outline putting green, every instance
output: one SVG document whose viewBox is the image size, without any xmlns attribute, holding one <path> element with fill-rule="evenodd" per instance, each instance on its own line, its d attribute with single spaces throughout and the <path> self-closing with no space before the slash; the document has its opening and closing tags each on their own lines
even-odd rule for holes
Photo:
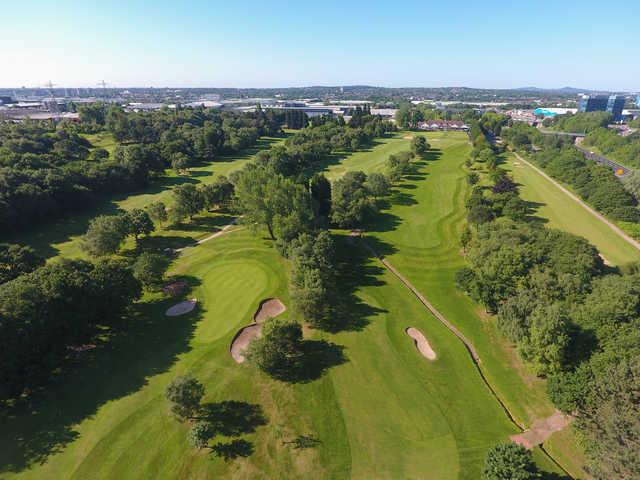
<svg viewBox="0 0 640 480">
<path fill-rule="evenodd" d="M 520 190 L 523 199 L 535 204 L 535 215 L 547 221 L 549 227 L 557 228 L 583 237 L 596 246 L 608 262 L 619 265 L 640 260 L 640 252 L 619 236 L 605 224 L 591 214 L 551 182 L 525 163 L 518 161 L 513 154 L 508 154 L 505 167 L 509 170 L 515 181 L 521 185 Z"/>
</svg>

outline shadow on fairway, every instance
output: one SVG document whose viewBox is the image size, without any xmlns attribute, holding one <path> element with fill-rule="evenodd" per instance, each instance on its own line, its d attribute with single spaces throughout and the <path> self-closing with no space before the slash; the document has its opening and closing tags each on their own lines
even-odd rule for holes
<svg viewBox="0 0 640 480">
<path fill-rule="evenodd" d="M 240 435 L 254 432 L 258 426 L 266 425 L 267 421 L 260 405 L 250 403 L 242 401 L 231 400 L 214 403 L 207 403 L 202 406 L 202 411 L 198 418 L 209 422 L 212 428 L 211 432 L 212 436 L 220 435 L 227 436 L 240 436 Z"/>
<path fill-rule="evenodd" d="M 385 284 L 378 277 L 384 272 L 383 268 L 371 262 L 373 254 L 361 245 L 359 239 L 345 235 L 335 234 L 334 238 L 336 247 L 335 259 L 336 279 L 335 286 L 332 297 L 334 302 L 330 320 L 324 324 L 324 330 L 335 333 L 341 331 L 356 331 L 364 329 L 369 322 L 369 318 L 385 311 L 384 310 L 371 306 L 361 300 L 356 294 L 359 288 L 366 286 L 381 286 Z"/>
<path fill-rule="evenodd" d="M 205 312 L 199 307 L 189 314 L 173 318 L 166 317 L 164 311 L 179 300 L 171 298 L 164 300 L 157 300 L 134 305 L 130 314 L 115 321 L 113 326 L 104 332 L 103 337 L 95 349 L 76 354 L 62 367 L 62 373 L 30 398 L 0 412 L 0 426 L 2 433 L 0 440 L 0 472 L 19 472 L 33 464 L 45 462 L 47 457 L 64 449 L 67 444 L 80 436 L 73 426 L 95 414 L 100 407 L 107 402 L 135 393 L 146 384 L 150 377 L 167 371 L 176 362 L 178 355 L 187 351 L 196 324 Z M 188 280 L 190 287 L 196 286 L 200 281 L 192 277 L 181 277 Z"/>
<path fill-rule="evenodd" d="M 249 457 L 254 451 L 254 447 L 252 443 L 243 439 L 237 439 L 226 443 L 222 442 L 216 444 L 211 447 L 211 453 L 216 456 L 221 457 L 226 462 L 227 462 L 240 457 Z"/>
</svg>

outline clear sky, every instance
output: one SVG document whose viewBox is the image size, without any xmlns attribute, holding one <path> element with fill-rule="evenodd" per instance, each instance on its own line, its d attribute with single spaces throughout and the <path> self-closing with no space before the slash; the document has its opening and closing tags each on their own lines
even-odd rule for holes
<svg viewBox="0 0 640 480">
<path fill-rule="evenodd" d="M 113 86 L 258 87 L 367 84 L 381 86 L 461 86 L 497 88 L 532 86 L 589 88 L 615 90 L 640 90 L 640 0 L 615 1 L 573 0 L 386 0 L 360 0 L 284 1 L 256 0 L 142 1 L 0 0 L 0 87 L 40 86 L 50 80 L 61 86 L 94 86 L 103 79 Z"/>
</svg>

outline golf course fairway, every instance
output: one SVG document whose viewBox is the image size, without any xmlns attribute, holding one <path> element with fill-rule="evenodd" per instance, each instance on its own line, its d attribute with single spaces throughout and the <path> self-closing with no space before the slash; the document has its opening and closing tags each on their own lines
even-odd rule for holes
<svg viewBox="0 0 640 480">
<path fill-rule="evenodd" d="M 197 298 L 198 306 L 185 316 L 166 317 L 164 311 L 178 301 L 149 293 L 98 348 L 82 354 L 76 366 L 58 377 L 35 405 L 1 417 L 0 477 L 8 479 L 184 479 L 224 478 L 395 479 L 479 479 L 487 449 L 520 431 L 483 380 L 465 347 L 363 243 L 368 242 L 417 287 L 474 345 L 480 356 L 482 372 L 518 423 L 525 426 L 554 412 L 541 380 L 528 373 L 511 348 L 499 337 L 492 320 L 454 287 L 454 272 L 464 264 L 458 239 L 465 220 L 466 173 L 463 166 L 470 148 L 464 133 L 427 134 L 432 151 L 397 188 L 364 240 L 335 231 L 341 299 L 348 307 L 343 331 L 331 334 L 305 328 L 305 335 L 321 353 L 314 375 L 296 384 L 272 380 L 247 363 L 237 364 L 228 351 L 237 330 L 250 323 L 261 300 L 277 297 L 290 307 L 286 263 L 263 233 L 245 227 L 183 251 L 173 264 L 169 274 L 183 278 L 192 286 L 184 298 Z M 187 441 L 188 425 L 170 416 L 163 389 L 174 376 L 189 372 L 207 388 L 204 403 L 220 413 L 221 430 L 211 444 L 245 443 L 237 458 L 227 461 L 206 449 L 194 449 Z M 350 169 L 378 170 L 380 163 L 361 152 L 338 164 L 326 167 L 336 176 Z M 410 326 L 422 331 L 437 357 L 431 361 L 422 357 L 405 331 Z M 373 148 L 387 148 L 380 158 L 409 147 L 409 139 L 395 136 Z M 565 431 L 552 446 L 563 458 L 578 458 Z M 544 471 L 561 472 L 538 448 L 533 456 Z"/>
</svg>

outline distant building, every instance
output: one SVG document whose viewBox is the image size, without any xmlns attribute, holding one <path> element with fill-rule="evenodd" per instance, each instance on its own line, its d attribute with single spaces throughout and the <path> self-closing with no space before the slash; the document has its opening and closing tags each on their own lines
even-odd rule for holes
<svg viewBox="0 0 640 480">
<path fill-rule="evenodd" d="M 12 97 L 8 96 L 0 96 L 0 105 L 5 105 L 18 103 Z"/>
<path fill-rule="evenodd" d="M 636 106 L 640 108 L 640 96 L 639 94 L 636 98 Z"/>
<path fill-rule="evenodd" d="M 611 113 L 614 121 L 618 121 L 622 119 L 622 111 L 624 106 L 625 100 L 624 96 L 614 95 L 609 96 L 603 95 L 590 95 L 583 98 L 579 103 L 578 112 L 585 112 L 606 111 Z"/>
<path fill-rule="evenodd" d="M 456 121 L 441 120 L 433 119 L 435 120 L 422 121 L 417 124 L 418 129 L 423 130 L 431 131 L 444 130 L 465 131 L 469 131 L 469 126 L 462 121 Z"/>
</svg>

